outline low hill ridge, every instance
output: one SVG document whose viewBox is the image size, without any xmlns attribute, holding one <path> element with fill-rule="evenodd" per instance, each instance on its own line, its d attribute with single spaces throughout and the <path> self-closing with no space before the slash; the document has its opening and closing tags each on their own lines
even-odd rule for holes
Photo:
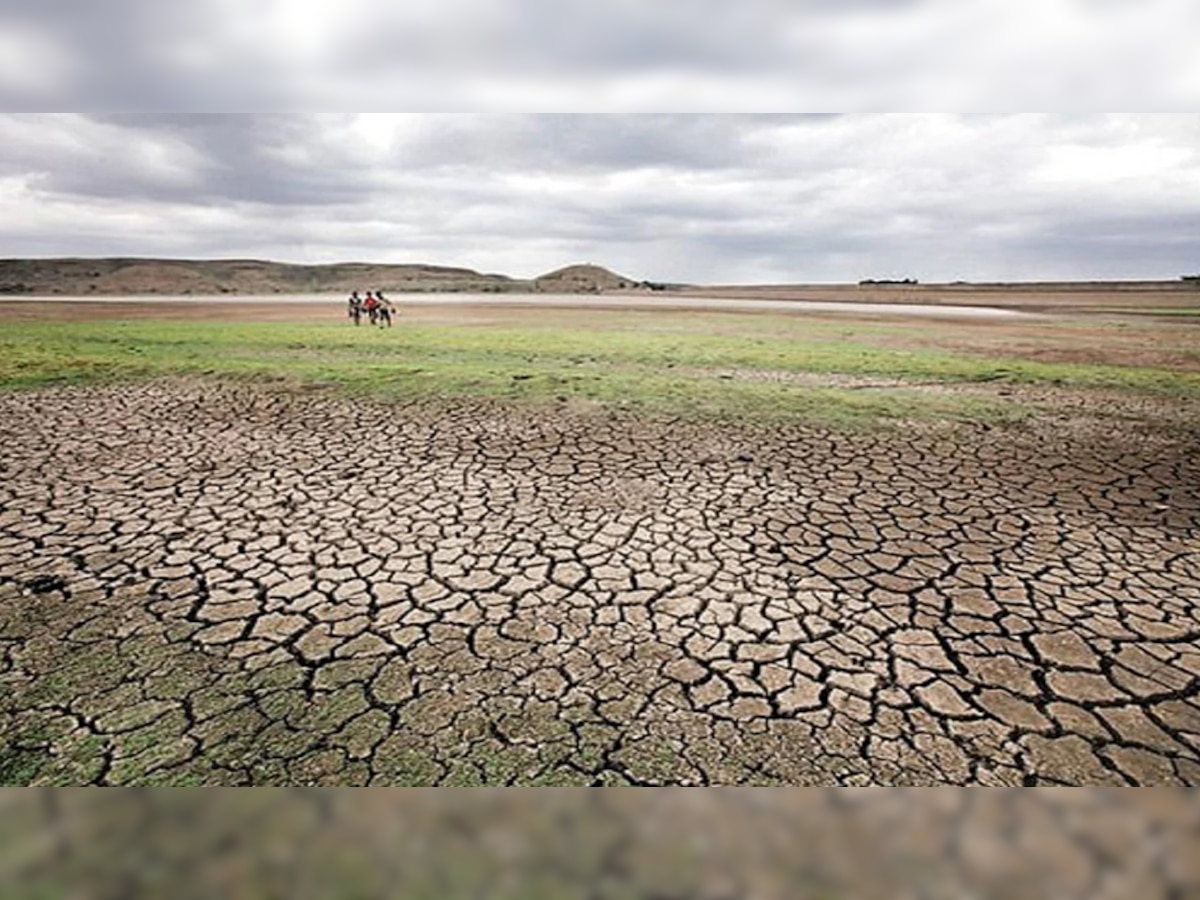
<svg viewBox="0 0 1200 900">
<path fill-rule="evenodd" d="M 426 264 L 381 264 L 360 262 L 308 265 L 248 259 L 199 260 L 114 257 L 98 258 L 0 259 L 0 294 L 85 296 L 264 294 L 342 293 L 353 289 L 398 292 L 467 292 L 498 293 L 550 292 L 561 293 L 594 292 L 634 286 L 636 282 L 596 265 L 571 265 L 531 280 L 475 271 L 469 268 Z"/>
</svg>

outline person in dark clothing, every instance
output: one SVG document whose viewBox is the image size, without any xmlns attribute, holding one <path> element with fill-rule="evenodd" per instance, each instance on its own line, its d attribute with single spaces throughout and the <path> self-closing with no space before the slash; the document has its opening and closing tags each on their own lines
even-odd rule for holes
<svg viewBox="0 0 1200 900">
<path fill-rule="evenodd" d="M 347 302 L 348 304 L 348 317 L 351 318 L 356 326 L 360 324 L 361 317 L 363 309 L 363 302 L 357 291 L 353 291 Z"/>
<path fill-rule="evenodd" d="M 375 292 L 379 305 L 378 312 L 379 323 L 381 327 L 385 326 L 390 328 L 392 325 L 392 320 L 394 312 L 394 307 L 390 300 L 385 297 L 382 291 Z"/>
</svg>

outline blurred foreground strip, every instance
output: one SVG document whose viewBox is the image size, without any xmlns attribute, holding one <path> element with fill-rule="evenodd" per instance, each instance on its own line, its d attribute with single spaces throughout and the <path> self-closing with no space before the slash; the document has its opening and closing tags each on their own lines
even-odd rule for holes
<svg viewBox="0 0 1200 900">
<path fill-rule="evenodd" d="M 119 898 L 144 896 L 250 898 L 365 897 L 446 898 L 707 897 L 1139 898 L 1200 896 L 1200 808 L 1195 789 L 1018 789 L 720 789 L 588 790 L 537 789 L 316 790 L 145 790 L 31 789 L 0 794 L 0 896 L 11 897 Z"/>
</svg>

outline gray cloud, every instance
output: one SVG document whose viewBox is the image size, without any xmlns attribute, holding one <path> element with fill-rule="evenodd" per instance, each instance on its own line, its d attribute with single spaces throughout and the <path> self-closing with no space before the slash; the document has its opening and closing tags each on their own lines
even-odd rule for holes
<svg viewBox="0 0 1200 900">
<path fill-rule="evenodd" d="M 1056 116 L 1052 115 L 628 116 L 224 115 L 146 114 L 43 116 L 0 115 L 0 196 L 8 213 L 0 222 L 0 242 L 7 255 L 92 255 L 255 256 L 308 262 L 360 259 L 445 263 L 530 276 L 574 260 L 595 260 L 637 277 L 694 281 L 833 280 L 906 275 L 925 279 L 1174 277 L 1200 268 L 1200 116 Z"/>
<path fill-rule="evenodd" d="M 271 114 L 134 115 L 127 114 L 93 117 L 97 122 L 115 125 L 131 144 L 148 134 L 186 149 L 197 162 L 195 183 L 185 186 L 183 199 L 253 203 L 282 206 L 347 204 L 364 200 L 375 186 L 371 171 L 347 165 L 339 145 L 339 125 L 352 121 L 346 116 L 308 117 Z M 77 183 L 73 189 L 82 192 L 106 183 L 91 173 L 75 173 Z M 119 185 L 109 185 L 101 190 L 125 190 Z"/>
<path fill-rule="evenodd" d="M 1200 12 L 1193 0 L 858 0 L 677 0 L 592 2 L 588 0 L 406 0 L 195 0 L 186 4 L 137 0 L 9 0 L 0 11 L 0 102 L 11 111 L 57 108 L 212 111 L 359 107 L 482 112 L 593 110 L 606 112 L 755 111 L 800 108 L 855 110 L 899 108 L 988 109 L 1084 109 L 1123 108 L 1194 109 L 1200 94 L 1200 66 L 1193 48 Z"/>
</svg>

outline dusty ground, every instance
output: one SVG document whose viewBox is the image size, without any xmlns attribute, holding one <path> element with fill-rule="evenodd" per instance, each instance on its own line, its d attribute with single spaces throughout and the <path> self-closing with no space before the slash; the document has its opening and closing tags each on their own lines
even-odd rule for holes
<svg viewBox="0 0 1200 900">
<path fill-rule="evenodd" d="M 308 393 L 185 382 L 0 394 L 0 766 L 7 781 L 270 783 L 1200 784 L 1200 445 L 1193 427 L 1122 427 L 1075 412 L 1002 429 L 941 425 L 842 435 L 800 426 L 701 425 L 568 408 L 542 409 L 465 401 L 379 406 Z"/>
<path fill-rule="evenodd" d="M 145 896 L 254 898 L 398 897 L 415 898 L 632 898 L 870 898 L 945 900 L 1187 898 L 1200 897 L 1200 807 L 1194 790 L 1115 790 L 961 791 L 948 788 L 921 791 L 673 790 L 631 792 L 463 791 L 352 792 L 348 791 L 172 792 L 25 791 L 0 794 L 0 885 L 20 887 L 16 896 L 114 898 Z"/>
<path fill-rule="evenodd" d="M 1111 282 L 1105 283 L 1065 282 L 993 284 L 844 285 L 707 286 L 687 289 L 681 293 L 697 296 L 721 296 L 751 298 L 802 299 L 859 302 L 986 305 L 1046 312 L 1055 312 L 1139 308 L 1195 308 L 1200 306 L 1200 284 L 1179 282 Z"/>
</svg>

